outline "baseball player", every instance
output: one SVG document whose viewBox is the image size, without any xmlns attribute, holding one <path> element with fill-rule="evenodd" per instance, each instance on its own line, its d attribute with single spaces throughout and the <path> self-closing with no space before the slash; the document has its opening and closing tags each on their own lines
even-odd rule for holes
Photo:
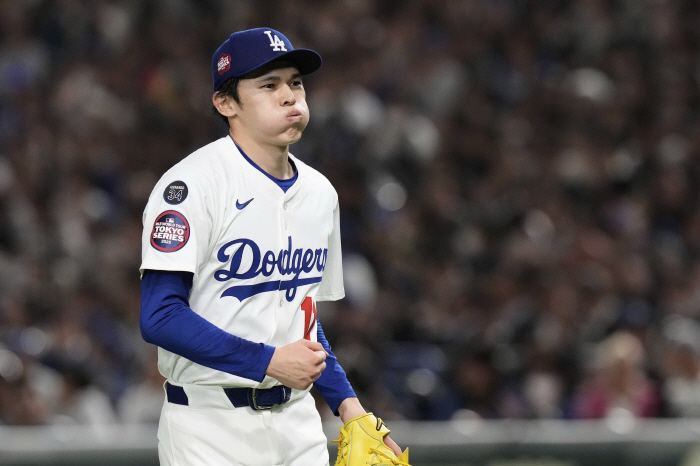
<svg viewBox="0 0 700 466">
<path fill-rule="evenodd" d="M 267 27 L 233 33 L 213 55 L 213 107 L 229 126 L 229 135 L 197 150 L 167 171 L 153 190 L 143 214 L 141 327 L 144 340 L 159 346 L 158 368 L 167 380 L 158 434 L 161 465 L 256 465 L 323 466 L 329 461 L 321 420 L 309 391 L 313 383 L 342 422 L 338 464 L 356 464 L 348 453 L 352 429 L 371 429 L 368 452 L 399 464 L 408 464 L 397 445 L 386 436 L 388 429 L 362 407 L 329 346 L 316 315 L 317 301 L 343 298 L 338 198 L 328 179 L 289 153 L 289 145 L 299 140 L 310 118 L 301 77 L 317 70 L 323 61 L 315 51 L 294 48 L 283 34 Z"/>
</svg>

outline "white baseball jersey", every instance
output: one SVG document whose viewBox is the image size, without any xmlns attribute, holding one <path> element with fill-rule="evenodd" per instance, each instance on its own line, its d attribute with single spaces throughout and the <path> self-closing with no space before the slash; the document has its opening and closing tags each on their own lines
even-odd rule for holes
<svg viewBox="0 0 700 466">
<path fill-rule="evenodd" d="M 342 273 L 338 197 L 330 182 L 322 175 L 290 154 L 299 174 L 296 182 L 285 192 L 241 154 L 231 138 L 227 136 L 207 145 L 188 156 L 165 173 L 154 188 L 143 215 L 142 259 L 141 272 L 147 269 L 191 272 L 195 275 L 188 303 L 195 312 L 218 327 L 239 337 L 277 347 L 291 343 L 304 337 L 316 342 L 315 321 L 315 301 L 336 300 L 344 296 Z M 159 371 L 173 383 L 267 388 L 279 383 L 267 375 L 261 383 L 200 365 L 159 347 Z"/>
</svg>

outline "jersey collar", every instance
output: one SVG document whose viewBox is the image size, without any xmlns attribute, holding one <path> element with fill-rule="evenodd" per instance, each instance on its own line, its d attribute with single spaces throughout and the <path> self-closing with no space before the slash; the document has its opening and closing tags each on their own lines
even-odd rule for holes
<svg viewBox="0 0 700 466">
<path fill-rule="evenodd" d="M 286 192 L 294 185 L 298 178 L 298 170 L 295 163 L 291 157 L 289 158 L 289 162 L 294 170 L 294 174 L 292 178 L 288 179 L 282 179 L 275 177 L 267 172 L 263 169 L 251 159 L 247 155 L 237 143 L 231 138 L 239 152 L 243 156 L 246 161 L 265 175 L 277 185 L 281 189 Z"/>
<path fill-rule="evenodd" d="M 249 158 L 235 142 L 229 134 L 226 138 L 235 153 L 240 154 L 240 160 L 242 166 L 248 167 L 251 176 L 260 178 L 260 187 L 266 191 L 273 199 L 276 198 L 290 199 L 298 194 L 305 192 L 302 188 L 304 184 L 305 179 L 303 164 L 299 162 L 290 152 L 289 157 L 290 161 L 296 169 L 294 177 L 296 180 L 293 184 L 286 192 L 281 189 L 278 182 L 287 182 L 290 180 L 281 180 L 271 175 L 265 171 Z"/>
</svg>

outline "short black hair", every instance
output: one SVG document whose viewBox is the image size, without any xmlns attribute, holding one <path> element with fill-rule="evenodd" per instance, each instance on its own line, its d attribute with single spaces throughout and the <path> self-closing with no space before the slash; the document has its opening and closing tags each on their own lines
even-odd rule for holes
<svg viewBox="0 0 700 466">
<path fill-rule="evenodd" d="M 239 83 L 242 78 L 236 77 L 231 77 L 222 83 L 220 87 L 214 94 L 219 94 L 223 96 L 228 96 L 233 98 L 236 103 L 242 106 L 239 95 L 238 91 L 238 87 Z M 227 117 L 219 113 L 215 106 L 212 105 L 212 114 L 217 115 L 230 127 Z"/>
</svg>

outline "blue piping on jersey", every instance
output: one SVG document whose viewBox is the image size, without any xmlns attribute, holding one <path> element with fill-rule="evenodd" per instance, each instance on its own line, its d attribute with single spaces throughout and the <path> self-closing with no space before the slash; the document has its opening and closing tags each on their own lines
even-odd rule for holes
<svg viewBox="0 0 700 466">
<path fill-rule="evenodd" d="M 275 177 L 271 175 L 264 170 L 259 166 L 251 159 L 249 158 L 241 148 L 230 135 L 229 135 L 241 154 L 250 164 L 261 172 L 265 175 L 281 188 L 285 193 L 291 188 L 298 178 L 298 171 L 295 164 L 291 158 L 288 158 L 289 162 L 294 170 L 294 175 L 292 178 L 284 180 Z"/>
</svg>

